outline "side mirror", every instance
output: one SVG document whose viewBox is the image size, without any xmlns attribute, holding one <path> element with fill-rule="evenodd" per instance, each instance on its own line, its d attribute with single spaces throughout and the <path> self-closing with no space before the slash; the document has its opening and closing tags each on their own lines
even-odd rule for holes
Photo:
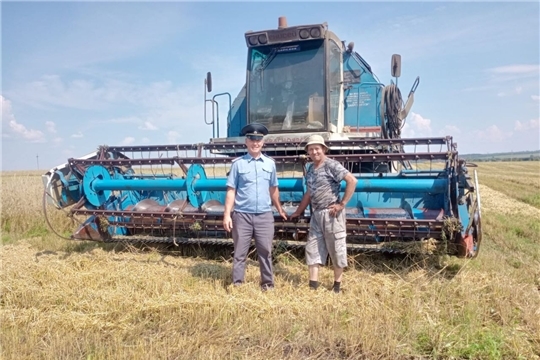
<svg viewBox="0 0 540 360">
<path fill-rule="evenodd" d="M 401 55 L 397 54 L 393 54 L 392 56 L 391 63 L 391 75 L 396 78 L 400 77 L 401 71 Z"/>
<path fill-rule="evenodd" d="M 211 72 L 207 72 L 207 77 L 206 75 L 205 83 L 207 91 L 208 92 L 212 92 L 212 79 Z"/>
</svg>

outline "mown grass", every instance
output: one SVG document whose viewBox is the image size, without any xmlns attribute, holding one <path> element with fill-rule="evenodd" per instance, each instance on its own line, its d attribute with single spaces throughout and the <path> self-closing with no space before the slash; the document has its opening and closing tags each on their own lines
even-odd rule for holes
<svg viewBox="0 0 540 360">
<path fill-rule="evenodd" d="M 324 287 L 315 293 L 307 288 L 307 270 L 303 262 L 287 253 L 279 255 L 275 265 L 276 291 L 263 293 L 258 288 L 259 271 L 256 261 L 250 261 L 247 270 L 247 284 L 238 288 L 231 286 L 231 256 L 215 260 L 180 256 L 180 251 L 68 241 L 58 238 L 47 229 L 41 210 L 41 181 L 32 174 L 2 175 L 2 240 L 7 239 L 0 253 L 2 267 L 0 325 L 1 357 L 5 359 L 371 359 L 532 359 L 540 358 L 540 210 L 521 202 L 519 193 L 510 198 L 488 188 L 482 180 L 490 176 L 490 167 L 480 167 L 481 190 L 485 189 L 483 216 L 484 239 L 479 257 L 473 260 L 452 258 L 388 257 L 367 254 L 350 257 L 351 264 L 344 276 L 343 293 L 337 296 L 328 290 L 332 282 L 332 269 L 322 268 L 321 279 Z M 60 211 L 51 213 L 53 224 L 64 232 L 71 226 Z M 508 205 L 501 208 L 499 199 Z"/>
<path fill-rule="evenodd" d="M 482 162 L 478 163 L 478 173 L 482 184 L 511 197 L 540 209 L 540 161 L 527 161 L 525 162 Z"/>
</svg>

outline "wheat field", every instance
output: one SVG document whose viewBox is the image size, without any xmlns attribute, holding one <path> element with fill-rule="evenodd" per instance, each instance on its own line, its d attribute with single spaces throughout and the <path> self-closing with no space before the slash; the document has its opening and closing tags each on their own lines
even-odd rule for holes
<svg viewBox="0 0 540 360">
<path fill-rule="evenodd" d="M 540 359 L 540 162 L 502 163 L 479 163 L 484 238 L 478 258 L 472 260 L 449 257 L 392 257 L 376 255 L 350 256 L 350 267 L 345 271 L 342 294 L 331 293 L 332 270 L 324 267 L 321 273 L 322 288 L 315 292 L 308 289 L 307 269 L 302 260 L 289 253 L 278 254 L 275 265 L 276 290 L 263 293 L 258 289 L 259 271 L 256 261 L 249 261 L 245 286 L 231 287 L 231 256 L 210 259 L 201 252 L 185 257 L 179 249 L 170 249 L 105 245 L 97 243 L 65 240 L 52 233 L 43 219 L 41 172 L 1 173 L 2 231 L 0 301 L 1 359 Z M 48 209 L 51 221 L 59 235 L 67 235 L 74 224 L 61 212 Z"/>
</svg>

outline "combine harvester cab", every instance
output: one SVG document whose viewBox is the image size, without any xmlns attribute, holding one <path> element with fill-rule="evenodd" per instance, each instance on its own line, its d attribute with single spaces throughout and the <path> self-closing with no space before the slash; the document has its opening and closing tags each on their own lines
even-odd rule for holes
<svg viewBox="0 0 540 360">
<path fill-rule="evenodd" d="M 264 124 L 269 130 L 263 151 L 275 160 L 279 178 L 280 197 L 286 211 L 292 215 L 306 190 L 303 177 L 310 162 L 304 150 L 307 138 L 314 133 L 323 136 L 329 148 L 328 156 L 343 163 L 358 180 L 355 194 L 346 207 L 348 248 L 355 251 L 411 252 L 436 250 L 462 257 L 476 257 L 482 237 L 477 174 L 470 176 L 464 160 L 459 159 L 456 146 L 451 137 L 401 139 L 401 129 L 412 105 L 419 78 L 414 83 L 405 102 L 396 83 L 402 71 L 400 55 L 392 55 L 391 71 L 396 81 L 386 86 L 379 81 L 366 61 L 354 51 L 354 43 L 346 44 L 327 28 L 326 23 L 288 27 L 285 18 L 280 18 L 278 29 L 245 33 L 248 55 L 246 83 L 234 101 L 228 92 L 208 97 L 212 90 L 211 73 L 205 78 L 204 121 L 213 127 L 210 143 L 145 146 L 102 146 L 96 152 L 80 158 L 73 158 L 43 175 L 46 201 L 81 222 L 72 239 L 103 241 L 133 241 L 232 245 L 231 234 L 224 231 L 222 224 L 227 175 L 233 159 L 246 153 L 244 138 L 239 135 L 242 128 L 249 123 Z M 304 247 L 310 219 L 309 207 L 301 219 L 283 220 L 275 213 L 276 241 L 291 247 Z M 227 135 L 220 138 L 219 99 L 228 98 Z"/>
</svg>

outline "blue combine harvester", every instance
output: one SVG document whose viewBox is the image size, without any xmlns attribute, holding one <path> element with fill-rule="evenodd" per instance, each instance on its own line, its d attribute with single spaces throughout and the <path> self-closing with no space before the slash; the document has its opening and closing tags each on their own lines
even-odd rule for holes
<svg viewBox="0 0 540 360">
<path fill-rule="evenodd" d="M 351 250 L 404 251 L 418 245 L 431 244 L 451 255 L 473 257 L 477 256 L 482 235 L 477 175 L 470 177 L 464 160 L 460 160 L 451 137 L 401 139 L 401 129 L 412 105 L 419 78 L 414 83 L 405 102 L 395 82 L 385 86 L 377 78 L 366 61 L 354 51 L 354 44 L 343 42 L 324 24 L 288 27 L 285 18 L 279 18 L 279 28 L 245 33 L 248 55 L 246 83 L 233 102 L 229 92 L 208 97 L 212 90 L 211 73 L 206 74 L 204 96 L 205 122 L 213 127 L 210 143 L 148 146 L 101 146 L 96 152 L 80 158 L 70 158 L 67 163 L 52 169 L 43 176 L 46 201 L 79 220 L 81 224 L 72 235 L 73 239 L 103 241 L 132 241 L 186 243 L 231 244 L 230 234 L 222 228 L 226 175 L 233 159 L 245 153 L 244 138 L 239 136 L 242 127 L 250 123 L 262 123 L 270 130 L 265 139 L 264 152 L 276 161 L 281 199 L 288 214 L 294 212 L 305 190 L 303 175 L 309 162 L 304 151 L 305 140 L 314 133 L 323 136 L 329 148 L 329 156 L 343 163 L 358 179 L 356 193 L 346 206 L 348 245 Z M 275 214 L 276 240 L 290 247 L 302 247 L 305 241 L 310 216 L 309 208 L 301 219 L 285 221 Z M 219 98 L 229 106 L 226 137 L 220 137 Z M 398 78 L 401 70 L 401 56 L 393 54 L 391 64 L 392 77 Z"/>
</svg>

